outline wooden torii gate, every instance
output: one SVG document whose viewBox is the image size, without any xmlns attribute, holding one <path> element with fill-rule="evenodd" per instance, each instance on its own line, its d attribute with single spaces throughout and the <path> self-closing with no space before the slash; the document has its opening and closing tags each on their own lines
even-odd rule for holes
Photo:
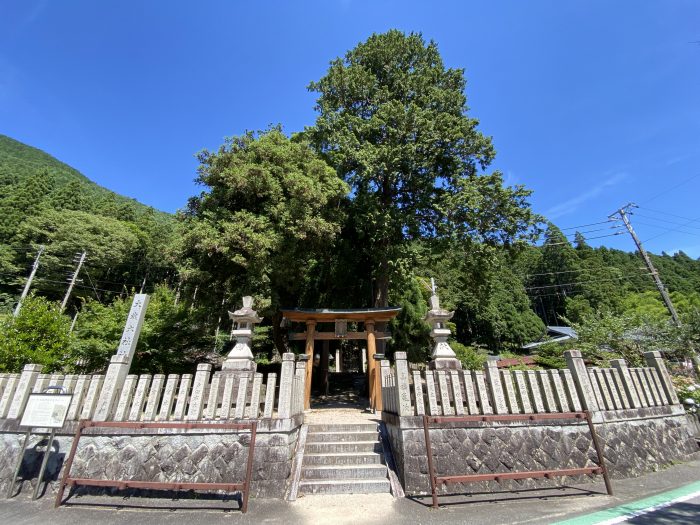
<svg viewBox="0 0 700 525">
<path fill-rule="evenodd" d="M 306 367 L 305 400 L 305 409 L 310 408 L 310 400 L 314 350 L 314 344 L 316 340 L 366 340 L 367 344 L 368 377 L 370 406 L 375 410 L 382 411 L 381 388 L 379 366 L 374 357 L 376 350 L 376 341 L 380 339 L 389 339 L 391 335 L 387 332 L 379 332 L 375 330 L 376 324 L 390 321 L 400 312 L 401 308 L 393 307 L 387 308 L 349 309 L 332 310 L 328 309 L 292 309 L 282 310 L 283 318 L 290 322 L 305 323 L 306 328 L 305 332 L 292 332 L 289 336 L 289 341 L 300 340 L 306 341 L 305 352 L 307 356 Z M 316 331 L 318 323 L 335 323 L 335 332 Z M 347 331 L 347 322 L 363 323 L 363 331 Z"/>
</svg>

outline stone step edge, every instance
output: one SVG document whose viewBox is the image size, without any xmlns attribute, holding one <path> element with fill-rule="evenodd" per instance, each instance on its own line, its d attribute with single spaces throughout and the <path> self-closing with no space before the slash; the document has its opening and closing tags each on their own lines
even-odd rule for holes
<svg viewBox="0 0 700 525">
<path fill-rule="evenodd" d="M 322 445 L 326 446 L 333 445 L 359 445 L 378 444 L 382 443 L 378 440 L 376 441 L 321 441 L 307 442 L 306 447 L 318 445 Z"/>
<path fill-rule="evenodd" d="M 330 457 L 328 458 L 337 457 L 350 457 L 355 456 L 359 457 L 368 456 L 378 456 L 383 457 L 383 454 L 380 452 L 366 451 L 368 452 L 360 452 L 352 451 L 350 452 L 341 452 L 319 453 L 305 453 L 304 457 Z"/>
<path fill-rule="evenodd" d="M 379 432 L 379 429 L 377 425 L 351 424 L 339 424 L 335 425 L 329 424 L 309 424 L 309 433 L 321 433 L 325 432 L 332 433 L 343 433 L 347 432 L 352 433 Z M 346 427 L 356 427 L 351 429 Z"/>
<path fill-rule="evenodd" d="M 390 485 L 388 478 L 364 478 L 362 479 L 352 478 L 350 479 L 336 479 L 304 480 L 300 480 L 300 486 L 325 485 L 340 485 L 344 484 L 359 485 L 374 483 L 378 483 Z"/>
<path fill-rule="evenodd" d="M 382 470 L 386 472 L 387 466 L 383 464 L 372 464 L 350 465 L 343 464 L 339 465 L 312 465 L 304 466 L 302 470 L 350 470 L 367 469 Z"/>
<path fill-rule="evenodd" d="M 371 430 L 357 430 L 353 431 L 345 430 L 310 430 L 308 431 L 308 435 L 329 435 L 333 434 L 348 435 L 372 435 L 379 436 L 379 432 L 377 429 Z"/>
</svg>

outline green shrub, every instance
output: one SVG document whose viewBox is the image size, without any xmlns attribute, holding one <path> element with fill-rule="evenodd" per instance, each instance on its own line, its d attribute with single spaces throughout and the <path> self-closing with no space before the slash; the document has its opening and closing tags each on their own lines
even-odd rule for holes
<svg viewBox="0 0 700 525">
<path fill-rule="evenodd" d="M 474 370 L 482 370 L 487 360 L 487 352 L 483 349 L 476 347 L 463 345 L 462 343 L 456 342 L 451 342 L 450 344 L 460 362 L 465 369 Z"/>
<path fill-rule="evenodd" d="M 31 295 L 24 300 L 18 317 L 7 316 L 0 321 L 0 371 L 20 373 L 25 364 L 33 363 L 43 365 L 43 372 L 51 372 L 64 369 L 65 365 L 70 361 L 70 336 L 69 332 L 71 319 L 60 312 L 59 305 L 44 298 Z"/>
</svg>

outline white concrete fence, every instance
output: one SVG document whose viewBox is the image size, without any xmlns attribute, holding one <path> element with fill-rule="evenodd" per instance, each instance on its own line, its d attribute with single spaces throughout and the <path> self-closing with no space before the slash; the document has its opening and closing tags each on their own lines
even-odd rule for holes
<svg viewBox="0 0 700 525">
<path fill-rule="evenodd" d="M 435 415 L 473 415 L 551 413 L 555 412 L 615 410 L 674 405 L 679 403 L 669 375 L 659 352 L 645 352 L 646 367 L 629 368 L 624 360 L 613 360 L 611 368 L 586 368 L 580 353 L 576 351 L 566 351 L 567 368 L 559 370 L 499 370 L 493 361 L 488 361 L 483 371 L 458 370 L 422 371 L 409 371 L 405 352 L 396 352 L 394 368 L 385 359 L 381 363 L 382 393 L 384 411 L 402 416 Z"/>
<path fill-rule="evenodd" d="M 157 374 L 127 375 L 115 405 L 110 412 L 108 421 L 184 421 L 273 418 L 286 419 L 303 413 L 305 370 L 303 362 L 295 363 L 293 353 L 285 353 L 283 359 L 279 381 L 276 373 L 268 373 L 266 379 L 260 372 L 251 375 L 213 372 L 211 364 L 199 364 L 195 374 Z M 20 374 L 0 374 L 0 419 L 20 419 L 30 393 L 42 392 L 49 386 L 62 386 L 65 392 L 73 394 L 67 420 L 93 419 L 104 382 L 104 375 L 40 374 L 40 365 L 28 364 Z"/>
</svg>

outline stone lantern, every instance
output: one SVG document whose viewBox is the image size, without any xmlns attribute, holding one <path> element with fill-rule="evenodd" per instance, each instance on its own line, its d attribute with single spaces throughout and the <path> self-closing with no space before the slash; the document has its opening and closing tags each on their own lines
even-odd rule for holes
<svg viewBox="0 0 700 525">
<path fill-rule="evenodd" d="M 433 294 L 430 299 L 430 305 L 431 309 L 427 312 L 425 319 L 431 326 L 431 336 L 435 343 L 433 349 L 429 366 L 430 370 L 453 369 L 461 369 L 462 367 L 454 352 L 447 341 L 451 333 L 450 329 L 446 327 L 446 323 L 453 317 L 454 313 L 441 308 L 438 296 L 433 289 Z"/>
<path fill-rule="evenodd" d="M 262 321 L 253 308 L 253 299 L 250 295 L 243 297 L 243 307 L 233 312 L 229 312 L 229 318 L 234 322 L 234 328 L 231 335 L 236 338 L 236 342 L 233 348 L 228 355 L 222 366 L 222 371 L 229 372 L 255 372 L 256 366 L 251 349 L 251 342 L 254 330 L 254 326 Z"/>
</svg>

